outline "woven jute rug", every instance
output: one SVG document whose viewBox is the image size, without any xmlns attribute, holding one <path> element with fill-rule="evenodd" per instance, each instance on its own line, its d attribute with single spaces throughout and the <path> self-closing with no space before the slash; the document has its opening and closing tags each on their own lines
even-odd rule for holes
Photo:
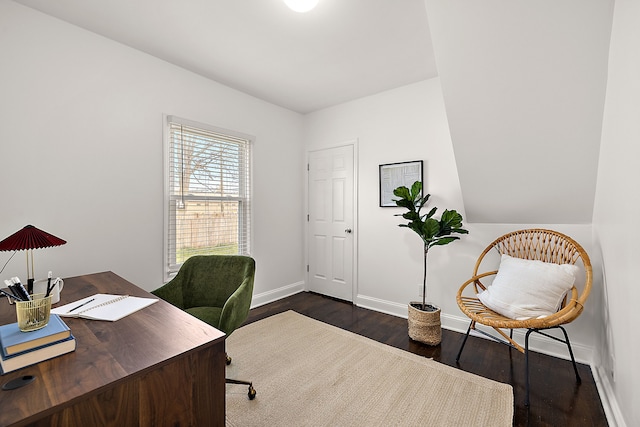
<svg viewBox="0 0 640 427">
<path fill-rule="evenodd" d="M 227 378 L 252 380 L 258 394 L 254 400 L 248 400 L 246 386 L 228 384 L 226 395 L 227 427 L 265 426 L 418 426 L 511 426 L 513 415 L 513 391 L 510 385 L 496 382 L 369 339 L 306 317 L 290 310 L 242 327 L 228 337 L 226 344 L 228 354 L 233 358 L 233 363 L 227 367 Z"/>
</svg>

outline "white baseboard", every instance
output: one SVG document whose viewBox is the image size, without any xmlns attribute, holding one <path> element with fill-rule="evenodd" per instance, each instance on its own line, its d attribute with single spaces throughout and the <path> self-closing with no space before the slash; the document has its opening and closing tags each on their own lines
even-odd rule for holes
<svg viewBox="0 0 640 427">
<path fill-rule="evenodd" d="M 357 306 L 393 315 L 404 318 L 408 318 L 408 313 L 407 304 L 400 304 L 362 295 L 357 295 L 356 302 Z M 570 359 L 566 345 L 538 334 L 530 334 L 529 343 L 529 348 L 533 351 L 561 358 L 566 360 Z M 443 313 L 441 316 L 442 328 L 463 333 L 467 331 L 470 321 L 467 317 L 461 316 L 456 316 Z M 582 363 L 591 364 L 593 357 L 593 349 L 589 347 L 580 344 L 572 343 L 572 347 L 576 361 Z M 514 330 L 514 339 L 524 346 L 525 331 L 521 330 Z M 478 337 L 489 339 L 489 338 L 479 333 L 472 331 L 471 334 Z M 489 328 L 485 331 L 493 331 L 493 329 Z"/>
<path fill-rule="evenodd" d="M 592 364 L 591 368 L 596 385 L 607 420 L 610 427 L 626 427 L 625 421 L 616 399 L 610 380 L 602 366 Z"/>
<path fill-rule="evenodd" d="M 357 295 L 355 303 L 358 307 L 365 308 L 403 318 L 408 318 L 408 311 L 407 304 L 400 304 L 362 295 Z"/>
<path fill-rule="evenodd" d="M 301 292 L 305 290 L 304 281 L 301 281 L 272 290 L 258 294 L 254 294 L 252 298 L 251 308 L 255 308 L 278 300 L 295 294 Z"/>
</svg>

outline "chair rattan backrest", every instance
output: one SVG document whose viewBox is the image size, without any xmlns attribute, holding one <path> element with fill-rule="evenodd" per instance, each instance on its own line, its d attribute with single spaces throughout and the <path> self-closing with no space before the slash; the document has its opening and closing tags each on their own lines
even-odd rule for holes
<svg viewBox="0 0 640 427">
<path fill-rule="evenodd" d="M 537 260 L 559 264 L 575 264 L 580 259 L 584 268 L 584 276 L 585 282 L 583 286 L 574 286 L 582 290 L 576 301 L 580 312 L 590 292 L 592 284 L 592 266 L 588 255 L 581 245 L 571 238 L 559 232 L 545 229 L 524 229 L 505 234 L 490 243 L 477 260 L 474 270 L 474 275 L 482 273 L 479 269 L 485 256 L 494 249 L 500 253 L 519 258 L 531 260 Z"/>
</svg>

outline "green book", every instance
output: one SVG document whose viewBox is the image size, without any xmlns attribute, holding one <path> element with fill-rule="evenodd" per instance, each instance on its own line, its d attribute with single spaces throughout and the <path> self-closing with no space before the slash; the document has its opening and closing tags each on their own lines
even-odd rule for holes
<svg viewBox="0 0 640 427">
<path fill-rule="evenodd" d="M 2 349 L 2 356 L 5 358 L 14 355 L 39 347 L 69 338 L 71 336 L 71 332 L 69 328 L 59 316 L 51 313 L 48 325 L 35 331 L 23 332 L 19 329 L 18 324 L 14 323 L 0 326 L 0 341 Z"/>
</svg>

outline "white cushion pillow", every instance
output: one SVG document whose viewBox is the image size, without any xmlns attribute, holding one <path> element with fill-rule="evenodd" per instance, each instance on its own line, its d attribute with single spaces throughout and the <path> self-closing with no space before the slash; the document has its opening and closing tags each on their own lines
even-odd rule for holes
<svg viewBox="0 0 640 427">
<path fill-rule="evenodd" d="M 478 294 L 480 301 L 488 308 L 507 317 L 519 320 L 544 317 L 555 313 L 559 307 L 567 291 L 571 289 L 575 281 L 575 277 L 579 270 L 577 266 L 569 264 L 561 264 L 548 263 L 536 260 L 528 260 L 502 255 L 498 272 L 492 284 L 484 291 Z"/>
</svg>

